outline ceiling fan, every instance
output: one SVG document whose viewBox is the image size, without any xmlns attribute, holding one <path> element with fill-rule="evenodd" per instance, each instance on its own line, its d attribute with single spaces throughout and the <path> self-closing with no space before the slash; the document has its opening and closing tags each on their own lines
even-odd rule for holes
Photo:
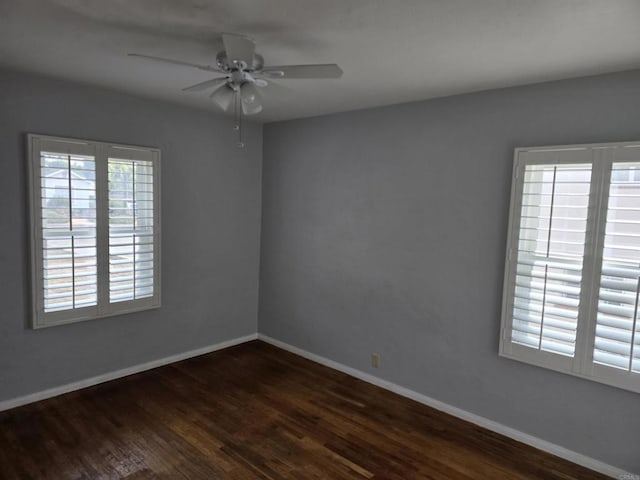
<svg viewBox="0 0 640 480">
<path fill-rule="evenodd" d="M 193 63 L 149 55 L 131 53 L 127 55 L 165 63 L 195 68 L 204 71 L 219 73 L 221 76 L 183 88 L 184 92 L 197 92 L 213 89 L 209 96 L 219 107 L 226 111 L 233 105 L 235 117 L 235 128 L 238 132 L 238 146 L 243 148 L 242 135 L 242 115 L 253 115 L 262 111 L 261 95 L 258 89 L 273 84 L 273 79 L 328 79 L 341 77 L 343 72 L 337 64 L 288 65 L 280 66 L 265 66 L 263 57 L 255 51 L 255 41 L 244 35 L 223 32 L 222 37 L 224 49 L 217 54 L 215 66 Z"/>
</svg>

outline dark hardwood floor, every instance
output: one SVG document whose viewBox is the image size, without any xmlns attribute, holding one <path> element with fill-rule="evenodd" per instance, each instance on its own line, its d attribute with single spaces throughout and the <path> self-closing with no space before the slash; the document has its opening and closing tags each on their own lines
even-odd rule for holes
<svg viewBox="0 0 640 480">
<path fill-rule="evenodd" d="M 171 479 L 197 480 L 228 479 L 375 479 L 403 480 L 420 479 L 598 479 L 606 477 L 266 344 L 252 342 L 23 407 L 0 413 L 0 476 L 3 480 L 52 479 L 126 479 L 130 480 Z"/>
</svg>

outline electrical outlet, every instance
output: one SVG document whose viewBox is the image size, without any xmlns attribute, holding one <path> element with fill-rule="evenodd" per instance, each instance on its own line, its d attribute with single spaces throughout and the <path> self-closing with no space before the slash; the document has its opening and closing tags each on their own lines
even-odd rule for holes
<svg viewBox="0 0 640 480">
<path fill-rule="evenodd" d="M 380 355 L 376 353 L 375 353 L 371 355 L 371 363 L 372 367 L 377 368 L 380 366 Z"/>
</svg>

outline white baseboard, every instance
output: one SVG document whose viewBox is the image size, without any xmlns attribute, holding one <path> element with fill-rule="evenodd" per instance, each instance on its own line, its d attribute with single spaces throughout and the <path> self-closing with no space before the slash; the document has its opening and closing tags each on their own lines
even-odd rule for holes
<svg viewBox="0 0 640 480">
<path fill-rule="evenodd" d="M 380 378 L 291 345 L 263 334 L 258 334 L 258 339 L 333 369 L 337 370 L 364 381 L 395 393 L 464 420 L 551 454 L 600 473 L 615 478 L 624 478 L 635 479 L 640 477 L 605 463 L 520 431 L 440 401 Z"/>
<path fill-rule="evenodd" d="M 155 360 L 118 370 L 75 382 L 8 400 L 0 401 L 0 411 L 6 410 L 53 397 L 112 380 L 124 377 L 169 364 L 226 348 L 257 339 L 258 335 L 254 333 L 246 336 L 240 337 L 215 344 Z"/>
</svg>

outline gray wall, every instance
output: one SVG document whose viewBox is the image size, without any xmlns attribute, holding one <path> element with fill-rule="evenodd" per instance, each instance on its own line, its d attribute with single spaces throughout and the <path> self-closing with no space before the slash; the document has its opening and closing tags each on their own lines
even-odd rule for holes
<svg viewBox="0 0 640 480">
<path fill-rule="evenodd" d="M 231 119 L 208 113 L 75 84 L 0 70 L 0 306 L 0 401 L 33 392 L 256 332 L 258 283 L 262 133 L 261 125 L 249 125 L 247 147 L 243 152 L 235 148 Z M 25 132 L 84 138 L 158 147 L 162 150 L 162 308 L 156 310 L 34 331 L 28 328 L 28 277 Z"/>
<path fill-rule="evenodd" d="M 249 125 L 247 149 L 235 150 L 229 118 L 56 80 L 0 70 L 0 401 L 255 332 L 258 282 L 261 156 L 265 159 L 263 191 L 260 332 L 630 471 L 640 471 L 640 399 L 639 395 L 497 357 L 500 304 L 513 147 L 526 145 L 559 144 L 640 139 L 640 73 L 634 72 L 454 97 L 400 106 L 266 125 L 264 153 L 259 125 Z M 28 329 L 28 261 L 24 133 L 29 132 L 153 146 L 162 148 L 163 308 L 156 310 L 35 331 Z M 373 351 L 382 354 L 381 369 L 371 369 L 368 358 Z"/>
<path fill-rule="evenodd" d="M 262 333 L 396 383 L 458 407 L 633 472 L 640 472 L 640 395 L 498 357 L 499 324 L 513 149 L 520 146 L 640 140 L 640 71 L 437 99 L 430 101 L 266 125 L 264 130 L 263 203 L 259 329 Z M 370 368 L 370 353 L 381 353 L 381 368 Z"/>
</svg>

